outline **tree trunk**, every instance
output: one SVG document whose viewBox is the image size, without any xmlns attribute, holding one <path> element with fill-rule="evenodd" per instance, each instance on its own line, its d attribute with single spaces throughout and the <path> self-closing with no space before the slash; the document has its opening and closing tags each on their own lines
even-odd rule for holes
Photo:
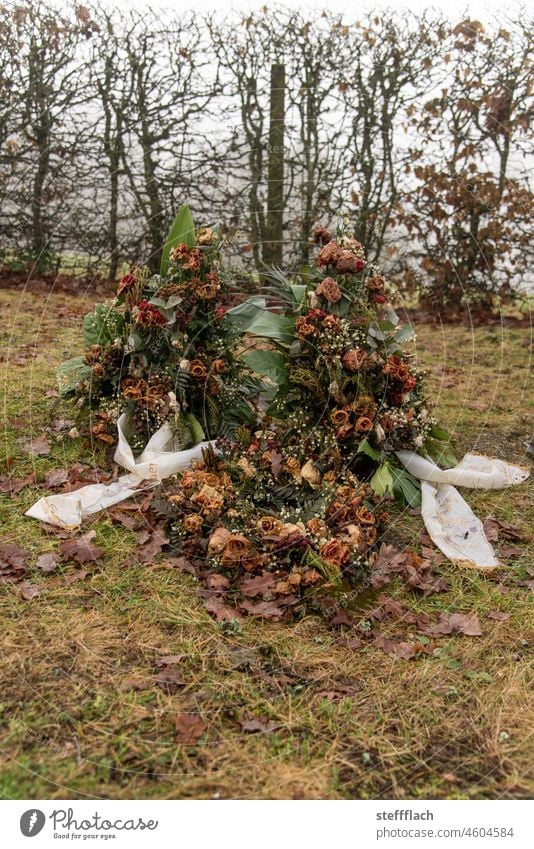
<svg viewBox="0 0 534 849">
<path fill-rule="evenodd" d="M 263 256 L 266 265 L 282 265 L 283 261 L 284 184 L 284 131 L 285 109 L 285 66 L 281 64 L 272 64 L 271 70 L 270 122 L 269 133 L 268 162 L 267 222 L 266 226 Z"/>
</svg>

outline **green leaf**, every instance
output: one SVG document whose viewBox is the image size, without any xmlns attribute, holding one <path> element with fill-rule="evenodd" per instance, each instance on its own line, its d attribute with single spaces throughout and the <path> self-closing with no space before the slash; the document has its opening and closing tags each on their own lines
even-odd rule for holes
<svg viewBox="0 0 534 849">
<path fill-rule="evenodd" d="M 286 359 L 282 353 L 276 351 L 256 350 L 241 357 L 256 374 L 267 377 L 279 386 L 287 386 L 288 380 L 287 364 Z"/>
<path fill-rule="evenodd" d="M 411 324 L 408 323 L 401 326 L 396 330 L 395 335 L 395 339 L 398 343 L 402 343 L 413 337 L 415 330 Z"/>
<path fill-rule="evenodd" d="M 390 469 L 393 479 L 393 486 L 395 495 L 399 496 L 399 500 L 404 501 L 413 509 L 421 505 L 421 489 L 420 482 L 405 470 L 391 465 Z"/>
<path fill-rule="evenodd" d="M 378 495 L 392 494 L 394 481 L 388 463 L 380 465 L 370 480 L 370 485 Z"/>
<path fill-rule="evenodd" d="M 446 441 L 451 441 L 451 435 L 444 429 L 438 425 L 433 425 L 430 432 L 431 437 L 439 440 Z"/>
<path fill-rule="evenodd" d="M 79 383 L 83 380 L 88 379 L 91 375 L 91 368 L 85 362 L 83 356 L 79 356 L 70 359 L 59 366 L 56 371 L 56 375 L 59 383 L 60 394 L 64 396 L 74 391 Z"/>
<path fill-rule="evenodd" d="M 425 442 L 424 448 L 427 454 L 438 464 L 447 468 L 457 465 L 457 459 L 450 447 L 450 444 L 436 441 L 432 439 L 427 439 Z"/>
<path fill-rule="evenodd" d="M 200 423 L 196 417 L 193 413 L 186 413 L 185 417 L 194 445 L 205 440 L 205 434 L 202 427 Z"/>
<path fill-rule="evenodd" d="M 110 307 L 104 304 L 97 304 L 93 312 L 86 315 L 83 321 L 83 333 L 84 341 L 87 347 L 98 344 L 103 345 L 108 345 L 112 343 L 116 337 L 120 335 L 124 326 L 124 320 L 122 316 Z"/>
<path fill-rule="evenodd" d="M 185 243 L 191 249 L 195 244 L 195 225 L 188 205 L 183 205 L 178 212 L 171 227 L 164 246 L 161 259 L 160 271 L 161 277 L 167 274 L 169 263 L 169 257 L 171 250 L 179 244 Z"/>
<path fill-rule="evenodd" d="M 367 439 L 365 439 L 358 445 L 357 453 L 363 453 L 371 458 L 376 461 L 380 459 L 380 453 L 378 450 L 371 446 Z"/>
</svg>

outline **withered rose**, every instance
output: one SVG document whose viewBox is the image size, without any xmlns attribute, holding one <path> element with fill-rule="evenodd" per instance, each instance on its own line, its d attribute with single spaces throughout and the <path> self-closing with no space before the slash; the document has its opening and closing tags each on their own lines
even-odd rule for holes
<svg viewBox="0 0 534 849">
<path fill-rule="evenodd" d="M 347 563 L 351 555 L 350 549 L 346 544 L 335 539 L 331 539 L 320 548 L 319 554 L 324 560 L 336 566 L 340 567 Z"/>
<path fill-rule="evenodd" d="M 368 526 L 363 529 L 364 535 L 368 546 L 371 547 L 376 541 L 378 534 L 376 527 L 372 526 Z"/>
<path fill-rule="evenodd" d="M 185 262 L 182 262 L 182 268 L 185 270 L 198 271 L 200 267 L 201 253 L 198 248 L 192 248 L 189 253 Z"/>
<path fill-rule="evenodd" d="M 306 317 L 302 316 L 297 319 L 295 323 L 295 327 L 297 334 L 306 337 L 312 335 L 317 331 L 313 324 L 308 323 Z"/>
<path fill-rule="evenodd" d="M 360 416 L 356 421 L 354 426 L 356 431 L 361 432 L 366 432 L 370 431 L 373 427 L 373 421 L 369 417 L 365 416 Z"/>
<path fill-rule="evenodd" d="M 319 267 L 335 264 L 340 256 L 341 256 L 342 250 L 336 241 L 331 240 L 323 247 L 316 259 L 316 265 Z"/>
<path fill-rule="evenodd" d="M 126 399 L 136 401 L 143 397 L 147 389 L 147 384 L 143 379 L 136 381 L 131 378 L 126 378 L 121 385 L 122 393 Z"/>
<path fill-rule="evenodd" d="M 331 483 L 335 481 L 336 477 L 336 472 L 333 470 L 328 470 L 323 476 L 323 482 L 327 483 Z"/>
<path fill-rule="evenodd" d="M 257 551 L 253 550 L 241 558 L 241 565 L 246 571 L 251 572 L 255 571 L 262 563 L 263 561 L 261 557 Z"/>
<path fill-rule="evenodd" d="M 205 379 L 207 376 L 207 371 L 203 363 L 198 360 L 191 361 L 189 370 L 192 377 L 196 379 Z"/>
<path fill-rule="evenodd" d="M 358 256 L 347 250 L 342 250 L 336 260 L 336 270 L 340 273 L 347 274 L 356 273 L 363 269 L 365 264 L 364 260 Z"/>
<path fill-rule="evenodd" d="M 289 457 L 283 467 L 283 471 L 289 473 L 298 483 L 302 480 L 300 468 L 300 464 L 296 458 Z"/>
<path fill-rule="evenodd" d="M 380 292 L 383 290 L 385 283 L 385 278 L 381 275 L 374 275 L 367 279 L 365 283 L 366 288 L 373 292 Z"/>
<path fill-rule="evenodd" d="M 84 360 L 86 364 L 90 365 L 96 361 L 101 353 L 103 349 L 101 345 L 93 345 L 90 349 L 86 351 L 84 356 Z"/>
<path fill-rule="evenodd" d="M 323 298 L 330 303 L 336 303 L 342 298 L 342 293 L 336 281 L 330 277 L 326 277 L 317 287 L 315 290 L 315 294 Z"/>
<path fill-rule="evenodd" d="M 346 501 L 350 499 L 354 494 L 354 489 L 350 486 L 345 484 L 339 487 L 336 492 L 336 498 L 342 501 Z"/>
<path fill-rule="evenodd" d="M 171 250 L 169 257 L 172 263 L 180 260 L 188 255 L 189 251 L 187 244 L 181 243 Z"/>
<path fill-rule="evenodd" d="M 250 551 L 252 547 L 251 541 L 241 534 L 232 534 L 227 540 L 221 558 L 224 565 L 237 565 Z"/>
<path fill-rule="evenodd" d="M 238 460 L 237 465 L 244 473 L 245 477 L 249 478 L 253 478 L 257 473 L 254 467 L 247 458 L 243 457 Z"/>
<path fill-rule="evenodd" d="M 203 511 L 211 511 L 219 509 L 224 505 L 224 496 L 216 489 L 206 484 L 204 484 L 199 492 L 191 497 L 192 502 L 200 505 Z"/>
<path fill-rule="evenodd" d="M 343 536 L 352 547 L 357 547 L 360 541 L 361 537 L 361 530 L 357 525 L 353 524 L 348 524 L 343 530 Z"/>
<path fill-rule="evenodd" d="M 417 382 L 415 377 L 410 374 L 404 379 L 402 386 L 403 392 L 407 393 L 412 391 L 415 387 Z"/>
<path fill-rule="evenodd" d="M 203 300 L 211 300 L 216 297 L 218 292 L 218 288 L 216 284 L 210 283 L 204 283 L 197 287 L 197 296 Z"/>
<path fill-rule="evenodd" d="M 341 441 L 347 439 L 351 436 L 354 431 L 353 424 L 348 423 L 343 425 L 337 429 L 336 434 L 336 438 Z"/>
<path fill-rule="evenodd" d="M 362 348 L 356 347 L 345 352 L 342 357 L 342 366 L 348 371 L 354 372 L 361 369 L 366 359 L 367 355 L 366 351 Z"/>
<path fill-rule="evenodd" d="M 381 416 L 379 421 L 386 434 L 391 433 L 396 427 L 394 419 L 390 415 L 386 413 Z"/>
<path fill-rule="evenodd" d="M 121 279 L 118 285 L 117 290 L 117 295 L 120 296 L 123 292 L 131 290 L 137 282 L 137 278 L 132 274 L 125 274 Z"/>
<path fill-rule="evenodd" d="M 283 526 L 281 520 L 271 516 L 262 516 L 257 522 L 258 529 L 263 535 L 270 536 L 279 534 Z"/>
<path fill-rule="evenodd" d="M 92 367 L 91 372 L 92 370 L 92 375 L 97 379 L 104 377 L 105 373 L 105 370 L 102 364 L 97 362 Z"/>
<path fill-rule="evenodd" d="M 206 245 L 211 245 L 215 238 L 214 231 L 210 228 L 206 227 L 200 229 L 197 235 L 196 240 L 197 244 L 205 246 Z"/>
<path fill-rule="evenodd" d="M 312 518 L 305 524 L 311 533 L 318 537 L 324 537 L 327 535 L 328 531 L 326 523 L 322 519 L 316 518 Z"/>
<path fill-rule="evenodd" d="M 335 427 L 340 427 L 346 425 L 349 421 L 349 413 L 345 410 L 341 409 L 333 410 L 330 416 L 331 420 Z"/>
<path fill-rule="evenodd" d="M 218 358 L 213 361 L 211 368 L 215 374 L 219 374 L 223 373 L 226 369 L 226 364 L 224 360 L 220 358 Z"/>
<path fill-rule="evenodd" d="M 301 469 L 300 472 L 302 479 L 306 481 L 310 486 L 315 488 L 321 484 L 321 473 L 311 458 Z"/>
<path fill-rule="evenodd" d="M 332 314 L 328 314 L 323 321 L 323 327 L 333 331 L 336 331 L 340 329 L 340 323 L 338 317 Z"/>
<path fill-rule="evenodd" d="M 136 322 L 142 326 L 147 327 L 161 327 L 167 324 L 167 320 L 163 314 L 153 305 L 146 300 L 142 300 L 138 305 L 137 309 Z"/>
<path fill-rule="evenodd" d="M 190 514 L 184 518 L 184 526 L 186 530 L 192 533 L 196 533 L 201 529 L 202 525 L 202 517 L 198 514 Z"/>
<path fill-rule="evenodd" d="M 409 376 L 409 371 L 405 362 L 398 356 L 394 355 L 388 357 L 383 369 L 384 374 L 388 375 L 393 379 L 402 382 Z"/>
<path fill-rule="evenodd" d="M 323 226 L 320 226 L 315 229 L 314 234 L 314 241 L 318 244 L 324 245 L 332 240 L 332 235 L 328 229 Z"/>
<path fill-rule="evenodd" d="M 362 505 L 356 512 L 356 517 L 359 522 L 364 525 L 374 525 L 376 520 L 375 516 L 369 509 Z"/>
<path fill-rule="evenodd" d="M 209 539 L 208 546 L 208 551 L 213 554 L 220 554 L 224 549 L 231 535 L 227 529 L 223 527 L 219 527 L 214 530 Z"/>
</svg>

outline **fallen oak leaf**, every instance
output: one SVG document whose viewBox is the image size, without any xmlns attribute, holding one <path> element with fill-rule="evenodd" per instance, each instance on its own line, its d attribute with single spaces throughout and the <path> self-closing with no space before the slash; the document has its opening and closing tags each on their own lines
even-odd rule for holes
<svg viewBox="0 0 534 849">
<path fill-rule="evenodd" d="M 0 493 L 4 494 L 8 494 L 14 499 L 20 492 L 24 488 L 35 483 L 35 473 L 32 473 L 20 479 L 8 477 L 2 478 L 0 481 Z"/>
<path fill-rule="evenodd" d="M 381 649 L 389 655 L 399 659 L 408 660 L 414 659 L 422 654 L 429 654 L 432 650 L 429 645 L 424 645 L 420 643 L 411 643 L 404 641 L 397 641 L 389 639 L 382 635 L 377 635 L 372 644 Z"/>
<path fill-rule="evenodd" d="M 141 543 L 140 547 L 137 551 L 137 555 L 141 562 L 148 564 L 152 563 L 154 560 L 162 551 L 163 546 L 167 544 L 170 541 L 161 528 L 156 528 L 150 535 L 148 539 L 145 543 Z M 144 532 L 143 530 L 141 539 L 145 539 Z"/>
<path fill-rule="evenodd" d="M 255 604 L 245 599 L 239 606 L 250 615 L 257 616 L 261 618 L 279 620 L 284 614 L 284 610 L 278 603 L 266 601 Z"/>
<path fill-rule="evenodd" d="M 39 595 L 42 591 L 37 587 L 28 582 L 22 582 L 18 587 L 21 598 L 28 601 Z"/>
<path fill-rule="evenodd" d="M 511 613 L 497 610 L 491 610 L 486 614 L 487 618 L 491 619 L 495 621 L 508 621 L 511 617 Z"/>
<path fill-rule="evenodd" d="M 49 489 L 58 488 L 65 484 L 69 479 L 68 471 L 64 469 L 56 469 L 50 471 L 47 475 L 45 479 L 45 486 Z"/>
<path fill-rule="evenodd" d="M 431 636 L 443 636 L 455 634 L 462 634 L 468 636 L 482 636 L 482 630 L 476 613 L 465 614 L 457 613 L 448 614 L 446 613 L 441 613 L 437 623 L 431 625 L 420 627 L 420 631 Z"/>
<path fill-rule="evenodd" d="M 263 595 L 274 588 L 277 583 L 277 578 L 271 573 L 264 571 L 261 575 L 250 577 L 245 577 L 240 585 L 240 589 L 243 594 L 250 597 L 254 597 L 258 595 Z"/>
<path fill-rule="evenodd" d="M 178 667 L 173 665 L 164 667 L 156 676 L 155 681 L 158 686 L 169 694 L 173 694 L 181 687 L 185 686 L 185 682 Z"/>
<path fill-rule="evenodd" d="M 233 608 L 226 604 L 221 596 L 215 596 L 205 601 L 205 609 L 215 618 L 217 622 L 231 621 L 234 620 L 241 621 L 243 618 L 237 609 Z"/>
<path fill-rule="evenodd" d="M 21 548 L 15 543 L 0 540 L 0 574 L 3 578 L 18 577 L 26 571 L 27 566 L 30 554 Z"/>
<path fill-rule="evenodd" d="M 49 442 L 45 434 L 42 434 L 34 439 L 32 437 L 22 441 L 22 447 L 24 451 L 32 456 L 45 456 L 50 453 L 51 447 Z"/>
<path fill-rule="evenodd" d="M 95 562 L 100 559 L 103 553 L 102 549 L 93 544 L 92 540 L 96 537 L 96 531 L 90 529 L 87 533 L 80 537 L 67 539 L 59 545 L 63 560 L 74 560 L 80 564 Z"/>
<path fill-rule="evenodd" d="M 158 667 L 163 667 L 171 665 L 175 665 L 181 662 L 185 656 L 183 653 L 179 655 L 170 655 L 159 658 L 156 659 L 155 664 Z"/>
<path fill-rule="evenodd" d="M 149 689 L 151 685 L 147 679 L 140 676 L 131 676 L 124 679 L 120 684 L 119 689 L 121 692 L 125 692 L 131 690 L 139 691 Z"/>
<path fill-rule="evenodd" d="M 186 713 L 175 716 L 176 742 L 185 745 L 194 745 L 206 730 L 206 726 L 201 717 L 196 714 L 189 714 Z"/>
<path fill-rule="evenodd" d="M 65 579 L 65 583 L 69 585 L 75 583 L 84 579 L 89 575 L 89 570 L 76 570 L 68 575 Z"/>
<path fill-rule="evenodd" d="M 247 733 L 270 733 L 279 727 L 279 723 L 274 722 L 263 718 L 248 716 L 247 718 L 241 721 L 241 730 Z"/>
<path fill-rule="evenodd" d="M 59 561 L 57 554 L 53 553 L 46 553 L 39 556 L 36 565 L 38 569 L 45 573 L 49 573 L 53 572 L 57 568 Z"/>
</svg>

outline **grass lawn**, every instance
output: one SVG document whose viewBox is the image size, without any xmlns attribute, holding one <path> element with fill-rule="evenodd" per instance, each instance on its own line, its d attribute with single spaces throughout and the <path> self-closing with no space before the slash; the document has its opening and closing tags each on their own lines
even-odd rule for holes
<svg viewBox="0 0 534 849">
<path fill-rule="evenodd" d="M 137 562 L 133 534 L 102 516 L 91 524 L 106 555 L 98 565 L 90 564 L 85 576 L 71 563 L 46 576 L 34 565 L 40 554 L 57 551 L 60 540 L 22 512 L 45 491 L 45 474 L 79 461 L 103 463 L 77 440 L 56 437 L 58 419 L 74 417 L 68 405 L 46 391 L 55 388 L 54 368 L 64 357 L 79 352 L 79 321 L 89 304 L 64 295 L 42 296 L 0 290 L 1 339 L 6 352 L 2 365 L 3 435 L 0 460 L 17 480 L 34 472 L 37 480 L 14 497 L 0 495 L 1 536 L 32 553 L 29 580 L 42 592 L 26 601 L 15 583 L 0 584 L 2 683 L 0 698 L 0 792 L 4 798 L 461 798 L 524 798 L 532 796 L 532 677 L 528 654 L 533 616 L 525 581 L 532 563 L 528 550 L 529 484 L 507 491 L 467 493 L 467 499 L 481 518 L 491 515 L 522 530 L 519 555 L 490 576 L 444 564 L 438 567 L 450 590 L 424 598 L 396 582 L 385 590 L 417 613 L 477 612 L 484 635 L 442 637 L 431 654 L 409 661 L 394 658 L 373 646 L 349 647 L 359 628 L 334 630 L 311 615 L 288 626 L 248 618 L 243 624 L 215 623 L 206 612 L 194 578 L 173 568 L 163 555 L 151 566 Z M 469 449 L 525 463 L 524 442 L 531 436 L 527 392 L 530 341 L 528 329 L 422 328 L 418 330 L 417 357 L 428 367 L 442 422 L 455 433 L 458 456 Z M 399 512 L 388 530 L 386 542 L 418 548 L 421 518 Z M 157 658 L 179 654 L 183 683 L 171 695 L 156 685 Z M 175 717 L 185 714 L 200 715 L 206 729 L 194 746 L 176 742 Z M 32 457 L 23 442 L 46 432 L 51 453 Z M 369 598 L 353 605 L 362 630 L 368 627 Z M 398 621 L 379 626 L 386 636 L 400 634 Z M 247 730 L 251 718 L 260 720 L 257 734 Z M 410 625 L 400 624 L 403 639 L 410 639 Z"/>
</svg>

